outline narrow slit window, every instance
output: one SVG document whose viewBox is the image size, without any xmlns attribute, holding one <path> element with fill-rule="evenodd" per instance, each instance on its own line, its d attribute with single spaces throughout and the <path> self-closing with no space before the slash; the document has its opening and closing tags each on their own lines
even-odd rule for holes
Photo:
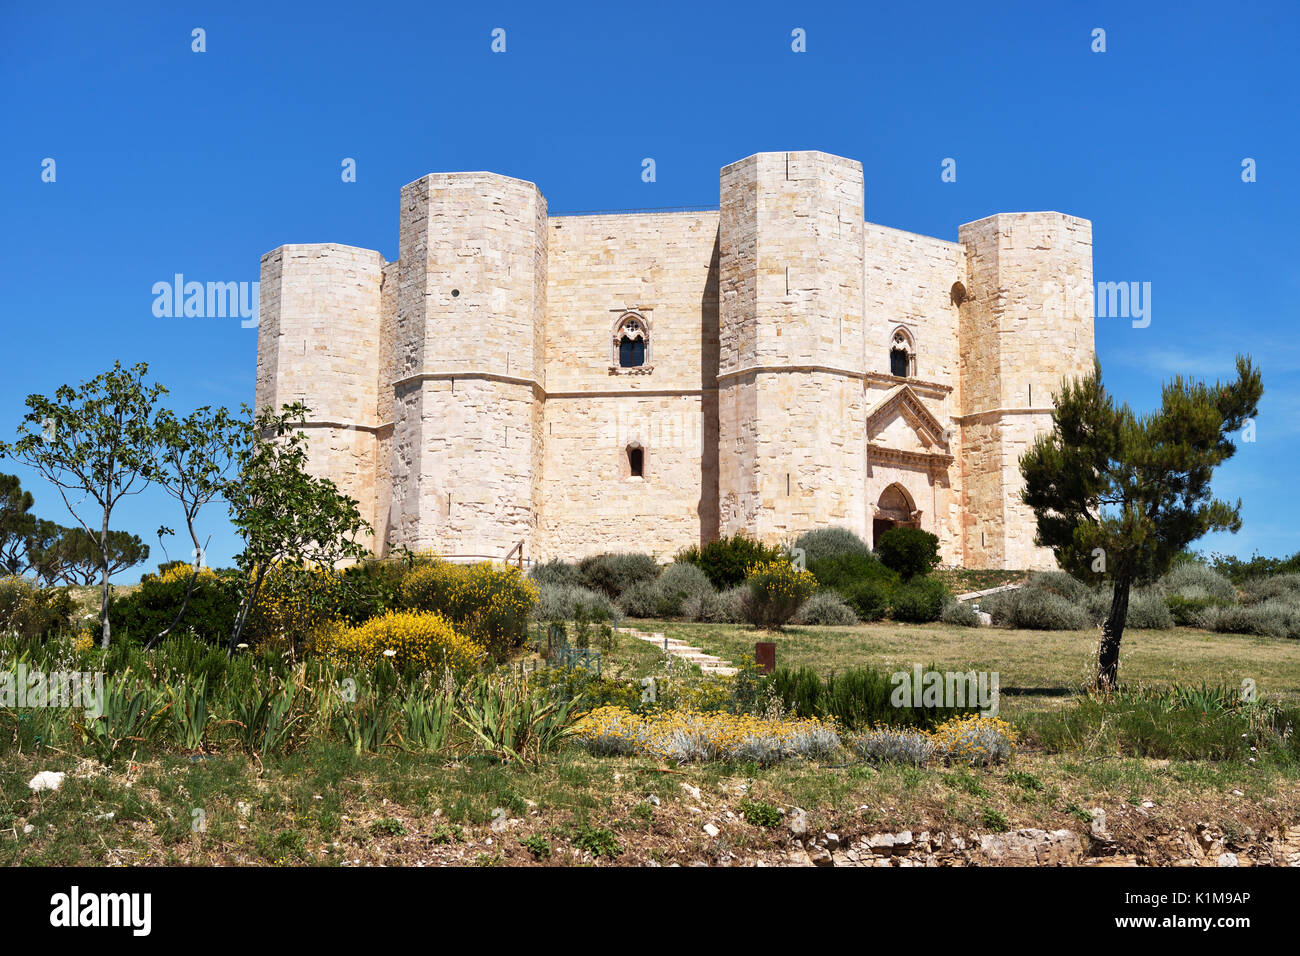
<svg viewBox="0 0 1300 956">
<path fill-rule="evenodd" d="M 627 452 L 630 477 L 643 477 L 644 461 L 644 456 L 643 449 L 636 447 L 628 447 Z"/>
</svg>

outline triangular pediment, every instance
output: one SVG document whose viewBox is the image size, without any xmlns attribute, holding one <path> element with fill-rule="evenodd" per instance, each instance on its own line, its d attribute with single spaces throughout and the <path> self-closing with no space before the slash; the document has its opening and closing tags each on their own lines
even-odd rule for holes
<svg viewBox="0 0 1300 956">
<path fill-rule="evenodd" d="M 867 433 L 870 444 L 904 451 L 947 453 L 947 443 L 942 425 L 907 385 L 897 385 L 884 394 L 867 412 Z"/>
</svg>

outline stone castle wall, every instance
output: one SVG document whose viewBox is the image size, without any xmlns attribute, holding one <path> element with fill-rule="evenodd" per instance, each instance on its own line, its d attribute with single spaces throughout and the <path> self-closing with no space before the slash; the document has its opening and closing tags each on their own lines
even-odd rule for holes
<svg viewBox="0 0 1300 956">
<path fill-rule="evenodd" d="M 944 561 L 975 567 L 1048 567 L 1052 556 L 1033 544 L 1033 517 L 1019 500 L 1018 456 L 1050 423 L 1051 394 L 1063 376 L 1085 374 L 1093 361 L 1091 224 L 1059 213 L 1001 214 L 961 226 L 955 243 L 864 222 L 862 165 L 821 152 L 760 153 L 722 169 L 718 211 L 551 216 L 535 185 L 490 173 L 432 174 L 402 188 L 398 260 L 339 244 L 283 246 L 263 256 L 256 405 L 306 401 L 312 466 L 360 501 L 376 530 L 375 551 L 399 545 L 459 556 L 501 557 L 520 540 L 529 558 L 576 557 L 607 550 L 647 550 L 666 558 L 682 548 L 740 530 L 774 543 L 813 526 L 842 525 L 871 540 L 903 500 L 911 522 L 939 535 Z M 614 334 L 625 320 L 642 325 L 650 343 L 643 367 L 620 368 Z M 908 375 L 893 375 L 890 349 L 909 350 Z M 632 475 L 632 448 L 642 455 L 643 474 Z"/>
</svg>

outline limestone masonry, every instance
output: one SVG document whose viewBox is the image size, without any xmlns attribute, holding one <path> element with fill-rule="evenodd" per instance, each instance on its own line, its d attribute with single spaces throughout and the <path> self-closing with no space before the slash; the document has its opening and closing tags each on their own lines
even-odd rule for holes
<svg viewBox="0 0 1300 956">
<path fill-rule="evenodd" d="M 339 244 L 284 245 L 262 256 L 256 399 L 258 407 L 302 400 L 313 410 L 307 428 L 312 466 L 362 503 L 378 553 L 399 545 L 455 556 L 501 558 L 521 541 L 527 559 L 572 558 L 609 550 L 650 551 L 667 558 L 683 547 L 740 531 L 773 543 L 813 527 L 846 526 L 871 541 L 893 524 L 913 524 L 938 535 L 945 563 L 981 568 L 1051 567 L 1051 553 L 1035 545 L 1033 513 L 1021 503 L 1018 458 L 1035 435 L 1050 427 L 1051 396 L 1064 377 L 1086 374 L 1093 364 L 1091 223 L 1056 212 L 1004 213 L 961 226 L 955 243 L 865 222 L 862 164 L 817 151 L 757 154 L 721 169 L 719 210 L 548 216 L 546 200 L 533 184 L 485 172 L 430 174 L 401 190 L 399 258 Z"/>
</svg>

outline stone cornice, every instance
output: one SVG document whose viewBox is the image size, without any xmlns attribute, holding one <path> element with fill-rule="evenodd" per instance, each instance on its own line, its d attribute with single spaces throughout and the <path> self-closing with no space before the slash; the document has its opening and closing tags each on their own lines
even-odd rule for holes
<svg viewBox="0 0 1300 956">
<path fill-rule="evenodd" d="M 1018 407 L 990 409 L 951 417 L 954 422 L 961 424 L 991 417 L 1018 415 L 1050 414 L 1054 411 L 1054 407 L 1044 408 Z"/>
<path fill-rule="evenodd" d="M 954 462 L 954 456 L 947 454 L 908 451 L 890 448 L 869 442 L 867 445 L 868 461 L 896 462 L 905 464 L 920 465 L 930 468 L 944 470 Z"/>
</svg>

